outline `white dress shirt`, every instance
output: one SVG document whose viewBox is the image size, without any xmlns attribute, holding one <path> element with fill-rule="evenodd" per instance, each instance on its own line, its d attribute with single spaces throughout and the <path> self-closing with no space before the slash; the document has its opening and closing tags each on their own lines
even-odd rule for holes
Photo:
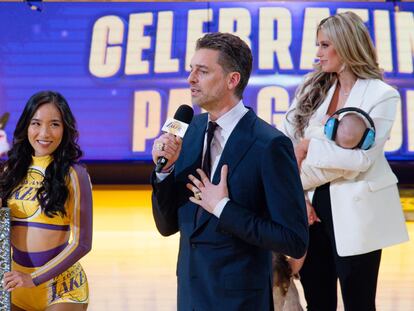
<svg viewBox="0 0 414 311">
<path fill-rule="evenodd" d="M 210 179 L 211 181 L 216 169 L 222 154 L 223 150 L 228 139 L 234 129 L 240 120 L 248 111 L 241 100 L 240 102 L 229 111 L 215 121 L 218 125 L 214 133 L 214 136 L 211 145 L 211 158 L 212 162 L 211 169 L 211 175 Z M 207 122 L 206 129 L 206 134 L 204 139 L 203 152 L 203 162 L 204 160 L 204 154 L 206 149 L 207 135 Z M 210 116 L 208 116 L 208 122 L 211 121 Z"/>
<path fill-rule="evenodd" d="M 218 125 L 214 133 L 213 139 L 211 143 L 211 159 L 212 163 L 211 168 L 210 180 L 212 180 L 215 172 L 217 168 L 219 162 L 223 151 L 228 139 L 236 126 L 241 119 L 249 110 L 244 106 L 242 99 L 239 103 L 226 113 L 215 121 Z M 219 218 L 226 204 L 230 199 L 227 197 L 221 200 L 216 206 L 213 211 L 214 215 Z M 203 162 L 204 160 L 204 155 L 206 148 L 207 135 L 205 135 L 203 151 Z M 207 121 L 211 121 L 210 116 L 209 116 Z M 207 132 L 207 124 L 206 126 L 206 134 Z"/>
</svg>

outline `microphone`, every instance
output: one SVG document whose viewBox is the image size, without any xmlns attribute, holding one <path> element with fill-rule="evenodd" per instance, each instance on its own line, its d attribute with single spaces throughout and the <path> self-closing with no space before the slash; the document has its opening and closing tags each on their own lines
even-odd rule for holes
<svg viewBox="0 0 414 311">
<path fill-rule="evenodd" d="M 192 107 L 185 105 L 181 105 L 177 110 L 173 118 L 168 118 L 163 127 L 162 126 L 162 131 L 167 132 L 165 133 L 170 133 L 181 138 L 183 138 L 188 126 L 192 119 L 194 114 Z M 164 157 L 159 157 L 157 161 L 155 172 L 160 173 L 169 160 Z"/>
</svg>

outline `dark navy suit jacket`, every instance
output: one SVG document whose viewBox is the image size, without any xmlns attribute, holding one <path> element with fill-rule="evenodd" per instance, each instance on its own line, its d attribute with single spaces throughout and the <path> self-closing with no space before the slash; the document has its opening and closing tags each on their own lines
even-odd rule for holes
<svg viewBox="0 0 414 311">
<path fill-rule="evenodd" d="M 167 236 L 180 231 L 180 242 L 177 268 L 178 294 L 178 311 L 232 311 L 247 310 L 262 311 L 273 310 L 272 285 L 271 250 L 298 258 L 305 254 L 308 241 L 308 226 L 303 192 L 291 141 L 280 132 L 256 116 L 250 109 L 239 122 L 228 139 L 213 178 L 213 184 L 219 183 L 222 164 L 227 164 L 229 169 L 228 180 L 229 200 L 219 218 L 204 210 L 196 226 L 195 221 L 197 206 L 187 199 L 193 194 L 186 187 L 189 173 L 197 176 L 196 169 L 201 167 L 202 151 L 207 122 L 207 113 L 195 116 L 185 135 L 180 156 L 175 165 L 174 172 L 158 184 L 152 175 L 153 193 L 152 200 L 154 217 L 157 227 L 161 234 Z"/>
</svg>

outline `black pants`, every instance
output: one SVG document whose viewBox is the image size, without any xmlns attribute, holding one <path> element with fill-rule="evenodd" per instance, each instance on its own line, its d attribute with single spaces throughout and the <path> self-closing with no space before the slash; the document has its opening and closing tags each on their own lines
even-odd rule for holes
<svg viewBox="0 0 414 311">
<path fill-rule="evenodd" d="M 339 278 L 344 305 L 346 311 L 368 311 L 375 310 L 375 300 L 378 274 L 381 256 L 381 250 L 360 255 L 341 257 L 337 254 L 333 228 L 329 187 L 329 183 L 316 189 L 312 203 L 318 216 L 322 222 L 316 223 L 309 228 L 310 238 L 309 247 L 305 261 L 300 273 L 308 310 L 313 311 L 327 311 L 336 310 L 337 306 L 337 279 Z"/>
</svg>

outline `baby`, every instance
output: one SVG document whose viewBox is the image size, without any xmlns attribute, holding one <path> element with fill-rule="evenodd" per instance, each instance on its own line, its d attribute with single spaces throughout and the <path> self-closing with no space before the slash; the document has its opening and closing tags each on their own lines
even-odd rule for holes
<svg viewBox="0 0 414 311">
<path fill-rule="evenodd" d="M 349 113 L 344 115 L 339 122 L 335 139 L 336 144 L 341 147 L 347 149 L 352 149 L 357 148 L 364 134 L 367 127 L 364 121 L 358 114 L 353 113 Z"/>
<path fill-rule="evenodd" d="M 335 143 L 339 146 L 346 149 L 352 149 L 359 148 L 359 144 L 367 128 L 367 126 L 363 118 L 358 113 L 347 113 L 339 121 L 335 137 Z M 299 159 L 298 163 L 301 163 L 300 167 L 301 171 L 301 179 L 304 190 L 308 190 L 339 178 L 350 179 L 354 178 L 360 173 L 352 171 L 345 171 L 334 169 L 325 169 L 321 170 L 307 164 L 306 158 L 302 159 Z"/>
</svg>

